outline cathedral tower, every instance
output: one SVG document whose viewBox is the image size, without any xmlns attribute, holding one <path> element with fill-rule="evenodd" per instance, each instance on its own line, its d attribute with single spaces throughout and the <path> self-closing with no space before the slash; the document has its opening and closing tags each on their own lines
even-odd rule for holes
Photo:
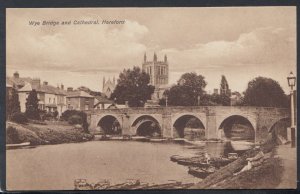
<svg viewBox="0 0 300 194">
<path fill-rule="evenodd" d="M 153 61 L 147 61 L 147 57 L 145 52 L 144 58 L 144 61 L 142 67 L 143 71 L 150 75 L 150 84 L 156 87 L 158 87 L 162 85 L 166 85 L 168 84 L 169 74 L 169 65 L 167 59 L 167 55 L 164 56 L 164 61 L 159 61 L 157 56 L 154 52 Z"/>
</svg>

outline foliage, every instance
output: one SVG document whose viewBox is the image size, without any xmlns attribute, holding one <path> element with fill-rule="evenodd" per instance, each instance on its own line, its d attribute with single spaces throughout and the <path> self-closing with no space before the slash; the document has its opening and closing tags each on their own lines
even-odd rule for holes
<svg viewBox="0 0 300 194">
<path fill-rule="evenodd" d="M 223 95 L 230 95 L 228 92 L 229 86 L 225 76 L 223 74 L 221 78 L 220 89 L 220 94 Z"/>
<path fill-rule="evenodd" d="M 82 124 L 82 117 L 81 117 L 78 115 L 73 115 L 68 118 L 68 123 L 71 124 Z"/>
<path fill-rule="evenodd" d="M 198 105 L 198 99 L 200 96 L 200 101 L 201 103 L 201 99 L 204 95 L 204 88 L 205 88 L 207 84 L 202 75 L 197 75 L 197 74 L 193 72 L 191 73 L 186 73 L 182 75 L 177 84 L 177 85 L 173 86 L 168 90 L 165 91 L 164 95 L 169 97 L 168 98 L 168 104 L 174 106 L 194 106 Z"/>
<path fill-rule="evenodd" d="M 149 75 L 144 72 L 138 67 L 133 67 L 133 69 L 125 69 L 120 73 L 117 85 L 111 96 L 111 99 L 116 101 L 116 103 L 121 104 L 125 104 L 125 101 L 128 101 L 128 105 L 131 107 L 139 107 L 144 106 L 144 104 L 147 100 L 151 98 L 151 96 L 154 91 L 154 86 L 149 85 L 150 81 L 150 79 Z"/>
<path fill-rule="evenodd" d="M 61 119 L 69 122 L 69 118 L 75 115 L 80 117 L 81 118 L 81 122 L 79 123 L 79 120 L 77 123 L 73 123 L 75 124 L 82 124 L 82 126 L 86 133 L 88 133 L 88 128 L 87 117 L 86 113 L 82 111 L 72 110 L 66 110 L 66 111 L 62 113 Z M 72 120 L 74 119 L 70 119 Z M 72 122 L 74 121 L 70 121 Z"/>
<path fill-rule="evenodd" d="M 32 90 L 29 94 L 26 100 L 26 110 L 25 115 L 26 113 L 27 118 L 39 120 L 40 118 L 38 106 L 39 99 L 37 97 L 37 92 L 34 90 Z"/>
<path fill-rule="evenodd" d="M 21 112 L 20 111 L 20 106 L 19 97 L 17 91 L 13 87 L 11 96 L 8 100 L 7 107 L 7 113 L 9 117 L 13 114 Z"/>
<path fill-rule="evenodd" d="M 53 117 L 56 118 L 57 118 L 58 114 L 58 111 L 56 109 L 53 113 Z"/>
<path fill-rule="evenodd" d="M 273 107 L 287 107 L 288 105 L 288 99 L 278 82 L 272 79 L 263 77 L 258 77 L 248 82 L 248 87 L 245 92 L 244 100 L 244 104 L 250 106 L 254 106 Z"/>
<path fill-rule="evenodd" d="M 16 112 L 11 115 L 11 120 L 17 123 L 23 124 L 28 122 L 28 120 L 25 114 L 24 113 Z"/>
<path fill-rule="evenodd" d="M 77 88 L 77 90 L 86 92 L 91 95 L 94 96 L 101 96 L 101 92 L 94 91 L 84 86 L 81 86 Z"/>
<path fill-rule="evenodd" d="M 21 143 L 21 139 L 20 141 L 19 136 L 16 128 L 11 126 L 8 126 L 6 130 L 7 137 L 9 137 L 10 141 L 14 143 Z"/>
</svg>

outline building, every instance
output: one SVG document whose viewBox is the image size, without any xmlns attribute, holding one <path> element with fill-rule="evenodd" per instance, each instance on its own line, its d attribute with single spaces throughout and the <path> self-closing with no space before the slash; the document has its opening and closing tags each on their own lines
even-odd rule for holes
<svg viewBox="0 0 300 194">
<path fill-rule="evenodd" d="M 113 101 L 110 100 L 103 96 L 95 96 L 94 107 L 94 109 L 106 109 L 111 105 L 113 104 Z"/>
<path fill-rule="evenodd" d="M 114 77 L 112 82 L 110 79 L 110 77 L 106 82 L 105 80 L 105 76 L 103 79 L 103 83 L 102 92 L 107 98 L 111 98 L 110 97 L 116 86 L 115 77 Z"/>
<path fill-rule="evenodd" d="M 218 95 L 219 93 L 217 88 L 214 88 L 213 93 L 213 94 Z"/>
<path fill-rule="evenodd" d="M 66 99 L 67 107 L 68 110 L 80 110 L 78 111 L 93 110 L 94 108 L 94 103 L 95 97 L 83 91 L 77 91 L 76 89 L 74 92 L 72 88 L 68 88 L 67 93 Z"/>
<path fill-rule="evenodd" d="M 7 83 L 13 86 L 15 89 L 19 89 L 25 86 L 25 84 L 30 83 L 32 82 L 32 78 L 26 77 L 20 77 L 19 73 L 16 71 L 13 75 L 12 77 L 6 77 L 6 83 Z"/>
<path fill-rule="evenodd" d="M 164 57 L 164 61 L 158 61 L 156 53 L 154 53 L 153 61 L 147 61 L 147 57 L 145 53 L 144 57 L 144 61 L 142 67 L 143 71 L 145 71 L 150 77 L 150 84 L 156 87 L 161 86 L 159 85 L 164 85 L 168 84 L 169 74 L 169 67 L 166 54 Z"/>
<path fill-rule="evenodd" d="M 146 53 L 145 52 L 144 59 L 142 66 L 142 70 L 147 73 L 150 77 L 150 84 L 156 87 L 153 95 L 151 100 L 157 100 L 163 98 L 163 94 L 165 90 L 169 88 L 168 84 L 169 78 L 169 65 L 167 57 L 167 55 L 164 56 L 164 60 L 163 61 L 159 61 L 155 52 L 152 60 L 154 61 L 149 61 L 148 62 Z"/>
<path fill-rule="evenodd" d="M 66 91 L 64 91 L 63 86 L 62 84 L 61 87 L 56 87 L 49 85 L 48 86 L 48 82 L 44 81 L 42 85 L 41 82 L 39 78 L 34 78 L 36 79 L 32 79 L 30 83 L 27 82 L 22 88 L 18 89 L 18 90 L 21 112 L 25 112 L 26 110 L 26 101 L 29 94 L 34 89 L 37 93 L 37 97 L 39 100 L 38 105 L 40 110 L 44 110 L 48 112 L 53 112 L 57 111 L 59 117 L 66 109 Z"/>
</svg>

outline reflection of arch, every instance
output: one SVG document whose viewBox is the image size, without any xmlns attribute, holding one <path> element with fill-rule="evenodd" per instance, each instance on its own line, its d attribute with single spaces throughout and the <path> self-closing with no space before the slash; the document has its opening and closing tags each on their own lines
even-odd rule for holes
<svg viewBox="0 0 300 194">
<path fill-rule="evenodd" d="M 140 136 L 150 136 L 157 135 L 161 136 L 161 127 L 157 119 L 149 115 L 142 115 L 144 116 L 139 116 L 139 117 L 135 119 L 131 126 L 131 127 L 135 128 L 136 134 Z"/>
<path fill-rule="evenodd" d="M 116 116 L 110 115 L 105 115 L 107 116 L 103 116 L 99 121 L 97 125 L 99 126 L 104 133 L 105 134 L 121 134 L 122 132 L 121 126 L 119 121 Z"/>
<path fill-rule="evenodd" d="M 195 138 L 199 138 L 201 139 L 205 138 L 205 127 L 201 119 L 194 115 L 190 114 L 185 114 L 178 117 L 173 124 L 173 128 L 175 129 L 176 134 L 175 136 L 182 138 L 184 138 L 188 136 L 193 139 Z M 187 128 L 191 130 L 188 131 L 186 130 Z"/>
<path fill-rule="evenodd" d="M 219 129 L 219 138 L 223 138 L 235 140 L 254 140 L 255 138 L 255 129 L 253 123 L 251 123 L 251 121 L 245 117 L 240 115 L 231 115 L 223 120 L 220 125 L 218 129 Z"/>
</svg>

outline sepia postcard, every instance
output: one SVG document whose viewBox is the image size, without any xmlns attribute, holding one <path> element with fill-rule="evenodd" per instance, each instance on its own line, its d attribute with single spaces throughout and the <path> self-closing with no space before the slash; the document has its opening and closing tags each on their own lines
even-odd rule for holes
<svg viewBox="0 0 300 194">
<path fill-rule="evenodd" d="M 6 8 L 6 191 L 50 190 L 141 190 L 164 189 L 297 189 L 297 183 L 297 67 L 297 49 L 296 6 L 247 7 L 148 7 L 40 8 Z"/>
</svg>

